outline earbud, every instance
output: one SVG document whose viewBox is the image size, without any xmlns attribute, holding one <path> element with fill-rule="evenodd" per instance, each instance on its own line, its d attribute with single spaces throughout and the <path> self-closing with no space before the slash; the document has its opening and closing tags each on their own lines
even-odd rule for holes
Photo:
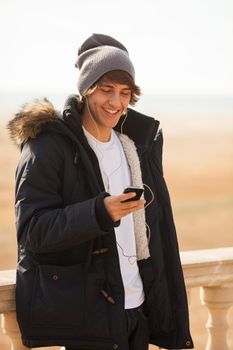
<svg viewBox="0 0 233 350">
<path fill-rule="evenodd" d="M 126 116 L 125 117 L 121 125 L 121 134 L 123 134 L 123 126 L 126 120 L 127 116 L 127 114 L 128 110 L 126 109 L 122 114 L 122 116 Z"/>
</svg>

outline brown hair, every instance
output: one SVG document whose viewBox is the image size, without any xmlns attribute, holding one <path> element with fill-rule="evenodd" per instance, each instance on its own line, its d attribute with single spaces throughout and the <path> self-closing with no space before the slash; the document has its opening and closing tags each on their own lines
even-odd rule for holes
<svg viewBox="0 0 233 350">
<path fill-rule="evenodd" d="M 131 91 L 131 95 L 130 104 L 133 105 L 138 101 L 140 94 L 141 96 L 141 91 L 140 87 L 135 84 L 133 78 L 127 72 L 120 70 L 114 70 L 109 72 L 108 72 L 101 77 L 96 83 L 97 85 L 98 83 L 99 82 L 110 81 L 115 83 L 128 85 Z"/>
<path fill-rule="evenodd" d="M 91 95 L 94 92 L 98 85 L 98 83 L 103 82 L 110 81 L 115 83 L 128 85 L 131 91 L 130 105 L 134 105 L 138 101 L 140 94 L 141 96 L 141 91 L 140 87 L 135 84 L 133 79 L 130 74 L 122 70 L 114 70 L 104 74 L 97 82 L 92 85 L 81 98 L 78 102 L 78 109 L 81 113 L 82 111 L 84 106 L 84 102 L 85 96 Z"/>
</svg>

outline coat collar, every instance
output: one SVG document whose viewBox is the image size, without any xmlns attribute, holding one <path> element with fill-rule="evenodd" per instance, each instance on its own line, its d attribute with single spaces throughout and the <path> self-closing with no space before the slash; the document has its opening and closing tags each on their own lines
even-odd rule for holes
<svg viewBox="0 0 233 350">
<path fill-rule="evenodd" d="M 122 116 L 119 121 L 115 128 L 115 130 L 126 135 L 135 142 L 136 145 L 141 148 L 148 148 L 151 144 L 155 138 L 158 131 L 159 125 L 160 123 L 152 117 L 147 116 L 128 107 L 128 111 L 126 116 Z"/>
<path fill-rule="evenodd" d="M 137 146 L 143 149 L 149 147 L 155 138 L 158 131 L 158 128 L 160 123 L 152 117 L 147 116 L 128 107 L 128 111 L 126 116 L 122 116 L 114 129 L 120 133 L 126 134 L 129 138 L 133 140 Z M 78 108 L 78 101 L 79 97 L 76 95 L 70 95 L 67 100 L 64 107 L 63 118 L 66 123 L 72 124 L 80 127 L 82 123 L 80 111 L 79 113 Z"/>
</svg>

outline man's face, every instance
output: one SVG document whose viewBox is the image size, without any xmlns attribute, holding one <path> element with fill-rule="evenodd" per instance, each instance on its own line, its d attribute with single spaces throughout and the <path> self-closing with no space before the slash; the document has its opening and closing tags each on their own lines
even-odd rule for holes
<svg viewBox="0 0 233 350">
<path fill-rule="evenodd" d="M 103 134 L 105 135 L 110 133 L 111 129 L 117 124 L 120 118 L 123 113 L 127 108 L 129 104 L 131 96 L 131 91 L 128 85 L 120 84 L 108 81 L 103 81 L 98 83 L 97 87 L 92 94 L 86 97 L 90 112 L 98 128 L 100 135 Z M 83 115 L 89 125 L 94 123 L 88 111 L 87 105 L 85 105 L 84 111 Z"/>
</svg>

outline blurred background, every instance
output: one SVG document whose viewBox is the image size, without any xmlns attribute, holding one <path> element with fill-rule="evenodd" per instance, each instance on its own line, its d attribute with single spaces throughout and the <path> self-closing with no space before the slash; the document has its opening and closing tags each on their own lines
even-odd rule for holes
<svg viewBox="0 0 233 350">
<path fill-rule="evenodd" d="M 232 224 L 233 208 L 233 2 L 229 0 L 147 0 L 143 1 L 75 0 L 20 0 L 0 0 L 0 32 L 1 44 L 0 67 L 0 167 L 0 244 L 1 248 L 0 269 L 14 269 L 16 264 L 16 247 L 14 209 L 14 177 L 20 151 L 10 142 L 6 128 L 7 122 L 23 103 L 34 98 L 46 97 L 61 111 L 68 94 L 75 93 L 78 72 L 74 65 L 79 45 L 93 32 L 111 35 L 123 43 L 127 48 L 136 70 L 136 80 L 143 93 L 141 99 L 135 108 L 158 119 L 164 135 L 164 170 L 172 201 L 179 242 L 180 250 L 206 249 L 211 248 L 233 246 Z M 204 306 L 200 305 L 198 290 L 193 289 L 191 293 L 190 306 L 191 329 L 195 344 L 195 350 L 204 350 L 207 337 L 205 327 L 207 312 Z M 230 329 L 228 333 L 228 342 L 233 349 L 233 314 L 232 308 L 228 315 Z M 5 350 L 10 349 L 9 339 L 0 332 L 0 349 Z"/>
</svg>

